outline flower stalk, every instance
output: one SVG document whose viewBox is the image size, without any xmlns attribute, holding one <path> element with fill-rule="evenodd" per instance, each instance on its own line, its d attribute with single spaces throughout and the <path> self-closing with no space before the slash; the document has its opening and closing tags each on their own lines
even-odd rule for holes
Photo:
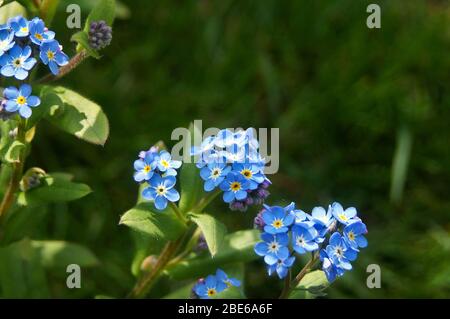
<svg viewBox="0 0 450 319">
<path fill-rule="evenodd" d="M 6 215 L 10 208 L 13 203 L 15 194 L 19 188 L 24 166 L 25 156 L 25 150 L 21 150 L 20 152 L 18 161 L 12 164 L 13 166 L 13 170 L 8 184 L 2 200 L 0 204 L 0 238 L 3 231 L 1 229 L 6 219 Z M 26 135 L 25 129 L 26 127 L 26 120 L 22 119 L 19 122 L 17 130 L 17 140 L 25 145 L 26 141 L 25 135 Z"/>
</svg>

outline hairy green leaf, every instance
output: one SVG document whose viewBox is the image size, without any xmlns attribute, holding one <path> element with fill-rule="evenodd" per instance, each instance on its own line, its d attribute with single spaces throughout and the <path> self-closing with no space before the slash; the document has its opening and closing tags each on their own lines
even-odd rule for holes
<svg viewBox="0 0 450 319">
<path fill-rule="evenodd" d="M 99 105 L 71 90 L 63 87 L 58 87 L 44 86 L 41 93 L 42 104 L 41 107 L 45 107 L 47 111 L 46 116 L 47 120 L 61 129 L 81 139 L 94 144 L 104 145 L 109 135 L 109 124 L 106 116 Z"/>
<path fill-rule="evenodd" d="M 92 192 L 89 186 L 84 184 L 72 182 L 66 178 L 58 176 L 53 176 L 49 175 L 42 179 L 41 180 L 41 184 L 35 188 L 28 190 L 28 191 L 19 193 L 18 199 L 17 201 L 20 206 L 37 206 L 48 203 L 57 202 L 63 202 L 75 200 L 83 197 Z"/>
<path fill-rule="evenodd" d="M 101 57 L 99 53 L 90 46 L 89 41 L 89 36 L 87 32 L 85 31 L 80 31 L 72 35 L 71 40 L 72 42 L 76 42 L 83 48 L 84 48 L 89 55 L 97 59 Z"/>
<path fill-rule="evenodd" d="M 306 274 L 297 286 L 292 292 L 289 297 L 290 299 L 309 298 L 313 298 L 325 295 L 323 291 L 329 286 L 329 283 L 324 272 L 321 270 L 316 270 Z"/>
<path fill-rule="evenodd" d="M 151 202 L 141 202 L 133 208 L 125 213 L 120 219 L 120 223 L 128 226 L 134 230 L 145 234 L 156 240 L 174 240 L 178 238 L 186 228 L 186 227 L 177 217 L 170 207 L 170 206 L 163 211 L 156 211 Z"/>
<path fill-rule="evenodd" d="M 25 7 L 18 2 L 17 1 L 13 1 L 0 7 L 0 24 L 5 24 L 9 18 L 15 17 L 16 16 L 21 15 L 25 17 L 27 16 L 27 13 Z"/>
<path fill-rule="evenodd" d="M 224 237 L 226 234 L 226 229 L 225 225 L 212 216 L 207 214 L 190 214 L 189 216 L 194 223 L 198 225 L 202 232 L 205 238 L 208 248 L 210 252 L 213 257 L 216 255 L 224 241 Z"/>
</svg>

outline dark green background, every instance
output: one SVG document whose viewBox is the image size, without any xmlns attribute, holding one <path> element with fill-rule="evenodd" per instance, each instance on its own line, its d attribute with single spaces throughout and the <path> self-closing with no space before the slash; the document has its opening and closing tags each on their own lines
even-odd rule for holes
<svg viewBox="0 0 450 319">
<path fill-rule="evenodd" d="M 102 262 L 101 266 L 83 273 L 83 289 L 69 292 L 64 286 L 65 281 L 51 283 L 52 295 L 59 297 L 91 297 L 102 294 L 118 297 L 125 295 L 134 281 L 129 269 L 135 248 L 129 230 L 118 224 L 120 215 L 134 204 L 138 189 L 132 178 L 132 164 L 139 150 L 145 149 L 161 139 L 171 146 L 170 135 L 175 127 L 186 127 L 193 119 L 202 119 L 204 127 L 274 127 L 280 129 L 280 170 L 272 179 L 270 204 L 296 202 L 300 208 L 309 211 L 316 205 L 325 206 L 336 200 L 347 206 L 355 206 L 368 226 L 369 247 L 361 253 L 353 271 L 348 273 L 328 290 L 330 297 L 372 298 L 377 297 L 450 297 L 450 202 L 448 195 L 450 176 L 449 20 L 450 8 L 448 1 L 327 1 L 281 1 L 277 0 L 243 1 L 198 1 L 122 1 L 130 9 L 130 17 L 115 21 L 113 42 L 100 61 L 91 59 L 63 80 L 63 84 L 101 104 L 110 121 L 111 135 L 104 148 L 88 145 L 46 124 L 40 126 L 29 165 L 38 165 L 49 171 L 71 171 L 79 181 L 89 184 L 95 191 L 88 197 L 66 206 L 55 206 L 35 237 L 72 240 L 90 247 Z M 250 297 L 275 297 L 280 282 L 266 276 L 262 260 L 249 264 L 246 273 L 246 289 Z M 412 144 L 404 187 L 397 202 L 390 198 L 391 178 L 402 167 L 392 168 L 394 154 L 409 156 L 400 146 L 406 140 L 398 136 L 412 137 Z M 256 209 L 243 213 L 229 211 L 225 205 L 218 202 L 210 211 L 226 222 L 229 229 L 251 228 Z M 382 273 L 382 289 L 366 288 L 366 266 L 379 263 Z M 368 29 L 366 7 L 374 2 L 382 7 L 382 29 Z M 66 44 L 66 52 L 73 56 L 74 48 L 68 41 L 70 34 L 64 26 L 66 15 L 62 6 L 53 27 Z"/>
</svg>

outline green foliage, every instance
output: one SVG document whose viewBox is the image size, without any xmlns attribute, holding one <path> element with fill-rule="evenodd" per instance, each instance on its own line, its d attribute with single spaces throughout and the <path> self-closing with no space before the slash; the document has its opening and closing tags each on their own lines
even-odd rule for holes
<svg viewBox="0 0 450 319">
<path fill-rule="evenodd" d="M 176 280 L 180 280 L 190 278 L 198 278 L 203 275 L 215 272 L 217 268 L 241 262 L 248 262 L 259 257 L 253 251 L 254 246 L 259 240 L 259 231 L 255 230 L 245 230 L 229 234 L 225 236 L 222 246 L 213 259 L 210 255 L 202 256 L 192 256 L 183 261 L 172 266 L 167 269 L 167 273 Z"/>
<path fill-rule="evenodd" d="M 45 115 L 46 119 L 59 128 L 81 139 L 94 144 L 104 145 L 109 135 L 109 124 L 106 116 L 99 105 L 87 99 L 75 92 L 66 88 L 58 86 L 59 87 L 43 86 L 41 94 L 42 104 L 40 107 L 49 111 Z"/>
<path fill-rule="evenodd" d="M 174 240 L 178 238 L 187 227 L 177 218 L 175 214 L 169 206 L 163 211 L 158 211 L 154 208 L 153 203 L 147 202 L 139 204 L 121 216 L 119 223 L 130 227 L 134 230 L 146 234 L 154 240 Z"/>
<path fill-rule="evenodd" d="M 289 297 L 290 299 L 305 298 L 314 298 L 327 295 L 323 292 L 329 285 L 329 283 L 324 272 L 321 270 L 316 270 L 306 274 L 302 279 L 298 285 L 292 292 Z"/>
<path fill-rule="evenodd" d="M 226 234 L 226 226 L 214 217 L 207 214 L 203 213 L 201 214 L 190 214 L 189 216 L 192 221 L 200 228 L 204 236 L 209 250 L 213 258 L 221 248 L 224 243 L 224 238 Z"/>
<path fill-rule="evenodd" d="M 5 155 L 5 161 L 9 163 L 15 163 L 19 162 L 20 158 L 20 154 L 25 150 L 26 146 L 26 145 L 21 142 L 16 140 L 9 147 Z"/>
<path fill-rule="evenodd" d="M 96 58 L 100 58 L 98 52 L 90 47 L 88 39 L 88 34 L 91 22 L 104 20 L 109 26 L 112 26 L 116 13 L 116 5 L 115 0 L 98 0 L 94 7 L 92 9 L 86 20 L 84 29 L 82 31 L 78 32 L 72 36 L 71 40 L 78 43 L 77 51 L 86 50 L 88 54 Z"/>
<path fill-rule="evenodd" d="M 39 259 L 39 263 L 44 267 L 49 268 L 60 268 L 64 269 L 71 264 L 76 264 L 82 267 L 90 267 L 97 266 L 99 262 L 96 256 L 89 250 L 81 245 L 60 241 L 32 241 L 31 246 L 36 252 Z"/>
<path fill-rule="evenodd" d="M 0 24 L 2 24 L 6 23 L 9 18 L 14 16 L 21 15 L 25 17 L 27 16 L 27 13 L 25 7 L 18 2 L 16 1 L 12 1 L 12 2 L 4 4 L 0 3 Z"/>
<path fill-rule="evenodd" d="M 18 195 L 18 199 L 17 201 L 20 206 L 38 206 L 49 203 L 72 201 L 83 197 L 91 193 L 90 187 L 84 184 L 73 182 L 64 177 L 48 175 L 41 180 L 41 185 L 30 190 L 22 192 Z"/>
</svg>

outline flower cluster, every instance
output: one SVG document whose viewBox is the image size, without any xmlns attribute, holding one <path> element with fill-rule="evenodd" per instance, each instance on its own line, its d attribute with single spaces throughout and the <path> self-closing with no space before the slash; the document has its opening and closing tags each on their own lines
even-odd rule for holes
<svg viewBox="0 0 450 319">
<path fill-rule="evenodd" d="M 0 25 L 0 74 L 5 77 L 12 77 L 20 81 L 24 81 L 28 78 L 29 74 L 38 62 L 37 57 L 44 64 L 48 66 L 51 72 L 56 76 L 59 72 L 59 67 L 67 64 L 69 60 L 59 43 L 55 39 L 55 33 L 47 29 L 43 21 L 36 17 L 29 21 L 21 16 L 17 16 L 8 20 L 6 24 Z M 4 89 L 1 105 L 1 110 L 11 113 L 18 112 L 21 117 L 25 118 L 29 118 L 32 113 L 31 107 L 35 107 L 40 104 L 40 100 L 35 96 L 31 95 L 33 89 L 28 84 L 24 84 L 18 88 L 12 86 Z"/>
<path fill-rule="evenodd" d="M 191 154 L 197 157 L 196 163 L 198 168 L 200 168 L 200 175 L 204 182 L 204 190 L 208 192 L 212 191 L 217 188 L 223 191 L 223 201 L 229 204 L 231 210 L 245 211 L 251 205 L 258 205 L 262 204 L 269 194 L 268 189 L 270 182 L 264 173 L 265 161 L 261 156 L 258 150 L 260 145 L 254 136 L 253 129 L 250 129 L 233 132 L 227 129 L 221 130 L 215 135 L 209 136 L 203 140 L 200 146 L 193 147 Z"/>
<path fill-rule="evenodd" d="M 139 158 L 134 163 L 134 167 L 135 171 L 134 176 L 134 180 L 139 183 L 145 183 L 148 185 L 142 192 L 143 198 L 154 201 L 155 207 L 159 210 L 163 210 L 168 206 L 168 201 L 175 202 L 179 200 L 180 196 L 178 192 L 174 187 L 176 183 L 177 170 L 181 165 L 181 161 L 172 160 L 170 153 L 166 151 L 160 151 L 156 148 L 152 147 L 151 150 L 139 152 Z"/>
<path fill-rule="evenodd" d="M 111 43 L 112 37 L 112 28 L 107 25 L 105 21 L 101 20 L 102 21 L 95 21 L 90 24 L 89 33 L 88 31 L 89 39 L 89 44 L 93 49 L 98 50 L 103 49 Z"/>
<path fill-rule="evenodd" d="M 268 274 L 271 275 L 276 272 L 280 279 L 285 278 L 295 261 L 294 253 L 303 254 L 310 252 L 314 252 L 319 255 L 322 262 L 322 268 L 331 283 L 338 276 L 342 276 L 345 271 L 352 268 L 350 262 L 356 259 L 359 249 L 368 246 L 364 234 L 368 232 L 365 225 L 357 216 L 356 209 L 352 207 L 345 210 L 339 203 L 334 203 L 326 210 L 321 207 L 315 207 L 310 215 L 294 208 L 296 204 L 292 203 L 285 207 L 264 205 L 264 209 L 255 217 L 255 227 L 263 231 L 261 235 L 262 242 L 257 243 L 254 249 L 257 254 L 262 257 L 267 265 Z"/>
<path fill-rule="evenodd" d="M 218 269 L 215 275 L 210 275 L 205 278 L 206 279 L 200 278 L 192 290 L 192 299 L 209 299 L 216 296 L 219 293 L 232 286 L 237 287 L 241 285 L 240 281 L 234 278 L 229 278 L 227 274 L 222 270 Z"/>
</svg>

